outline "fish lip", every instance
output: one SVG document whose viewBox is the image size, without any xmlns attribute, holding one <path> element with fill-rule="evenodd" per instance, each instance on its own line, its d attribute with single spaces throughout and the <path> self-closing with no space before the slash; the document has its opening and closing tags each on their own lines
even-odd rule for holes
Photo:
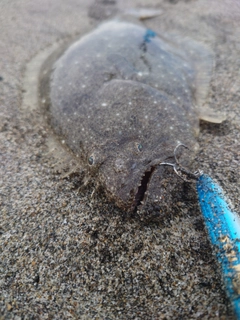
<svg viewBox="0 0 240 320">
<path fill-rule="evenodd" d="M 138 186 L 135 190 L 134 195 L 133 206 L 132 206 L 134 211 L 136 211 L 139 206 L 142 205 L 146 197 L 146 193 L 148 189 L 149 183 L 150 185 L 151 179 L 153 174 L 156 169 L 157 165 L 159 164 L 159 160 L 157 159 L 155 160 L 150 162 L 150 163 L 146 169 L 141 176 L 140 182 Z"/>
<path fill-rule="evenodd" d="M 138 186 L 135 188 L 134 193 L 134 197 L 132 207 L 134 211 L 137 211 L 138 207 L 144 204 L 144 202 L 146 199 L 146 192 L 147 194 L 149 184 L 151 183 L 152 177 L 157 167 L 163 162 L 163 158 L 161 157 L 162 158 L 157 158 L 149 162 L 146 168 L 143 172 Z M 172 156 L 168 157 L 166 158 L 172 158 L 170 157 Z"/>
</svg>

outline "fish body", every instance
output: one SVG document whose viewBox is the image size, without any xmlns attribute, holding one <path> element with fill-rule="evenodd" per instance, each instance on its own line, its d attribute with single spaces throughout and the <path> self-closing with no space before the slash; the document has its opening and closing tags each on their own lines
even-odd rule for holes
<svg viewBox="0 0 240 320">
<path fill-rule="evenodd" d="M 159 163 L 172 157 L 174 148 L 181 142 L 196 152 L 198 148 L 196 137 L 199 127 L 199 110 L 206 99 L 212 68 L 212 53 L 199 44 L 186 38 L 162 36 L 141 26 L 130 23 L 114 20 L 105 23 L 70 46 L 54 65 L 50 83 L 50 108 L 51 122 L 55 131 L 63 137 L 66 143 L 77 156 L 89 175 L 106 190 L 106 194 L 125 210 L 133 210 L 143 203 L 147 195 L 151 203 L 161 202 L 161 191 L 159 187 L 159 180 L 163 170 L 158 167 Z"/>
</svg>

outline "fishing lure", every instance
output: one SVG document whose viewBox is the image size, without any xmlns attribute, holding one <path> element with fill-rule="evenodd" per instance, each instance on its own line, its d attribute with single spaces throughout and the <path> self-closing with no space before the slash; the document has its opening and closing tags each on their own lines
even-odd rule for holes
<svg viewBox="0 0 240 320">
<path fill-rule="evenodd" d="M 197 181 L 197 190 L 199 202 L 202 214 L 204 218 L 210 239 L 216 253 L 219 262 L 222 268 L 222 275 L 225 285 L 227 293 L 232 303 L 237 319 L 240 319 L 240 219 L 236 212 L 231 211 L 226 201 L 220 186 L 215 182 L 206 174 L 201 174 Z"/>
<path fill-rule="evenodd" d="M 172 166 L 177 175 L 186 181 L 192 179 L 196 179 L 196 189 L 201 210 L 209 236 L 212 245 L 222 269 L 222 275 L 227 294 L 231 301 L 237 319 L 240 319 L 240 219 L 237 213 L 233 212 L 230 208 L 219 185 L 208 176 L 199 171 L 192 173 L 180 165 L 176 156 L 176 151 L 180 145 L 187 148 L 184 144 L 179 144 L 174 151 L 175 163 L 162 163 L 159 165 L 167 165 Z"/>
</svg>

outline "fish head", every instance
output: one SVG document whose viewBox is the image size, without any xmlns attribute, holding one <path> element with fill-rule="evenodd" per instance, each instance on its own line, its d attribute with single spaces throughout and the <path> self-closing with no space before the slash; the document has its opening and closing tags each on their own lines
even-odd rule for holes
<svg viewBox="0 0 240 320">
<path fill-rule="evenodd" d="M 95 180 L 98 180 L 103 187 L 108 197 L 112 199 L 118 206 L 127 211 L 133 211 L 143 206 L 148 202 L 152 207 L 160 206 L 166 194 L 177 182 L 178 177 L 174 173 L 173 169 L 169 167 L 161 165 L 162 162 L 174 163 L 174 145 L 165 144 L 160 141 L 155 146 L 155 151 L 150 146 L 144 145 L 136 139 L 120 141 L 114 145 L 110 143 L 107 147 L 102 147 L 102 150 L 95 150 L 89 158 L 89 168 Z M 185 163 L 192 159 L 192 155 L 182 153 L 178 153 L 179 159 Z"/>
<path fill-rule="evenodd" d="M 103 92 L 98 94 L 98 104 L 101 105 L 105 104 L 109 111 L 101 113 L 101 121 L 94 124 L 94 129 L 98 134 L 98 143 L 93 146 L 86 158 L 91 161 L 88 165 L 89 171 L 94 178 L 102 185 L 108 197 L 112 199 L 118 206 L 127 211 L 131 211 L 135 210 L 150 198 L 150 202 L 161 202 L 162 196 L 162 181 L 163 177 L 171 185 L 171 181 L 169 173 L 173 171 L 159 165 L 163 162 L 167 162 L 174 163 L 174 148 L 181 142 L 187 145 L 193 152 L 184 154 L 183 150 L 179 150 L 178 155 L 178 159 L 182 161 L 183 165 L 188 165 L 193 156 L 197 150 L 197 144 L 193 134 L 193 126 L 189 125 L 188 120 L 186 116 L 181 108 L 176 108 L 175 104 L 163 95 L 148 86 L 130 81 L 126 82 L 115 81 L 108 85 Z M 118 107 L 121 111 L 117 117 L 117 112 L 112 102 L 113 91 L 115 94 L 115 100 L 122 101 Z M 126 107 L 130 99 L 131 101 L 131 107 Z M 107 127 L 111 128 L 111 133 L 107 132 Z M 113 107 L 108 107 L 111 102 Z M 119 93 L 119 87 L 123 88 Z M 165 176 L 168 171 L 168 177 Z"/>
</svg>

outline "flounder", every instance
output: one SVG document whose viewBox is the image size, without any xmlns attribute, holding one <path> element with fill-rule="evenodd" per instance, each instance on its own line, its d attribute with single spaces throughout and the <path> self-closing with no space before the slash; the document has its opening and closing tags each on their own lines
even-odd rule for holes
<svg viewBox="0 0 240 320">
<path fill-rule="evenodd" d="M 213 64 L 213 53 L 205 46 L 189 39 L 158 34 L 141 26 L 126 22 L 113 20 L 102 25 L 70 46 L 54 65 L 50 83 L 50 116 L 53 129 L 63 137 L 69 148 L 76 154 L 87 173 L 91 177 L 106 190 L 106 194 L 125 210 L 133 210 L 143 203 L 148 193 L 151 204 L 161 202 L 161 191 L 157 177 L 160 173 L 158 164 L 172 157 L 174 149 L 179 142 L 183 143 L 196 152 L 198 148 L 196 138 L 199 128 L 200 113 L 206 100 Z M 206 107 L 204 113 L 206 119 L 218 122 L 223 120 L 209 114 Z"/>
</svg>

